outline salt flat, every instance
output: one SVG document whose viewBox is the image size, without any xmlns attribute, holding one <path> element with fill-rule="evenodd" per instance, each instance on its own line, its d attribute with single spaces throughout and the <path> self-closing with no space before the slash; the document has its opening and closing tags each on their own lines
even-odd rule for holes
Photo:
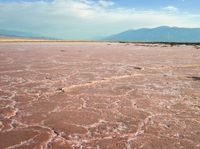
<svg viewBox="0 0 200 149">
<path fill-rule="evenodd" d="M 84 43 L 80 42 L 67 43 L 63 42 L 30 42 L 6 43 L 0 43 L 0 148 L 15 149 L 83 149 L 200 149 L 200 46 L 186 45 L 146 44 L 136 43 L 108 43 L 88 42 Z"/>
</svg>

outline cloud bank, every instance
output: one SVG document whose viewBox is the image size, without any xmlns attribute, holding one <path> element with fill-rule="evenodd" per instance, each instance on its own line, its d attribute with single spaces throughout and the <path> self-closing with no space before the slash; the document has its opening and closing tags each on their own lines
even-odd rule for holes
<svg viewBox="0 0 200 149">
<path fill-rule="evenodd" d="M 194 14 L 190 14 L 186 12 L 181 12 L 178 8 L 171 6 L 167 6 L 158 10 L 139 10 L 132 8 L 127 8 L 117 7 L 113 1 L 105 0 L 94 1 L 90 0 L 55 0 L 50 2 L 43 0 L 44 1 L 27 2 L 23 1 L 17 2 L 10 2 L 4 3 L 0 2 L 0 28 L 2 29 L 17 30 L 29 32 L 51 37 L 66 39 L 92 39 L 109 35 L 113 34 L 130 29 L 146 27 L 153 27 L 165 25 L 171 26 L 190 27 L 200 27 L 200 15 Z"/>
</svg>

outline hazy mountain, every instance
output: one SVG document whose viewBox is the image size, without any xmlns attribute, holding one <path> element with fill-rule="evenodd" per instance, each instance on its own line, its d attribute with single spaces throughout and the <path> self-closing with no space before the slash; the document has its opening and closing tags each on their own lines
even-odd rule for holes
<svg viewBox="0 0 200 149">
<path fill-rule="evenodd" d="M 119 41 L 130 41 L 149 42 L 200 42 L 200 28 L 182 28 L 174 27 L 163 26 L 159 27 L 150 29 L 145 28 L 136 30 L 130 30 L 114 35 L 104 38 L 104 40 Z"/>
<path fill-rule="evenodd" d="M 42 36 L 37 34 L 26 32 L 21 31 L 9 30 L 0 29 L 0 36 L 12 36 L 10 37 L 14 36 L 19 37 L 34 38 L 47 39 L 52 39 L 54 38 L 50 38 Z"/>
</svg>

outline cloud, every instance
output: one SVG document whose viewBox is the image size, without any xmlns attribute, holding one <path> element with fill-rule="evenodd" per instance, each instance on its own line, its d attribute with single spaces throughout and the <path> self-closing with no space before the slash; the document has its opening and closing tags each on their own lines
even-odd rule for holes
<svg viewBox="0 0 200 149">
<path fill-rule="evenodd" d="M 178 12 L 179 10 L 177 7 L 173 6 L 169 6 L 162 8 L 167 11 L 174 12 Z"/>
<path fill-rule="evenodd" d="M 107 0 L 108 1 L 104 0 L 100 0 L 99 3 L 102 7 L 109 7 L 114 5 L 115 3 L 111 1 Z"/>
<path fill-rule="evenodd" d="M 136 28 L 147 27 L 154 27 L 164 25 L 174 26 L 195 27 L 200 27 L 200 15 L 193 15 L 181 12 L 169 12 L 165 10 L 149 10 L 143 11 L 134 9 L 120 8 L 115 6 L 115 4 L 111 1 L 99 0 L 101 1 L 83 0 L 55 0 L 51 2 L 47 1 L 28 2 L 24 2 L 0 3 L 0 29 L 8 29 L 26 31 L 57 38 L 72 39 L 90 39 L 94 37 L 98 37 L 105 36 L 113 34 L 130 29 Z"/>
</svg>

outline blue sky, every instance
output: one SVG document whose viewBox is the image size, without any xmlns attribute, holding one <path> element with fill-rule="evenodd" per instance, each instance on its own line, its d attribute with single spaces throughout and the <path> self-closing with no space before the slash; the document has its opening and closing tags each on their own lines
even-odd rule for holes
<svg viewBox="0 0 200 149">
<path fill-rule="evenodd" d="M 24 31 L 51 37 L 69 39 L 90 39 L 96 37 L 101 37 L 121 32 L 126 30 L 146 27 L 150 28 L 165 25 L 169 26 L 190 27 L 200 27 L 200 0 L 0 0 L 0 29 Z"/>
<path fill-rule="evenodd" d="M 172 6 L 176 7 L 185 11 L 196 12 L 200 11 L 200 1 L 198 0 L 113 0 L 116 6 L 121 7 L 129 8 L 146 9 L 157 9 L 162 8 L 168 6 Z M 20 2 L 26 1 L 27 2 L 32 2 L 43 1 L 41 0 L 0 0 L 0 2 Z M 47 2 L 51 2 L 54 0 L 42 0 Z M 94 2 L 98 2 L 98 0 L 93 0 Z"/>
<path fill-rule="evenodd" d="M 124 0 L 126 1 L 120 0 L 116 0 L 116 3 L 122 6 L 129 7 L 134 7 L 140 9 L 157 9 L 162 8 L 168 6 L 173 6 L 183 10 L 190 11 L 199 11 L 200 1 L 198 0 Z"/>
</svg>

